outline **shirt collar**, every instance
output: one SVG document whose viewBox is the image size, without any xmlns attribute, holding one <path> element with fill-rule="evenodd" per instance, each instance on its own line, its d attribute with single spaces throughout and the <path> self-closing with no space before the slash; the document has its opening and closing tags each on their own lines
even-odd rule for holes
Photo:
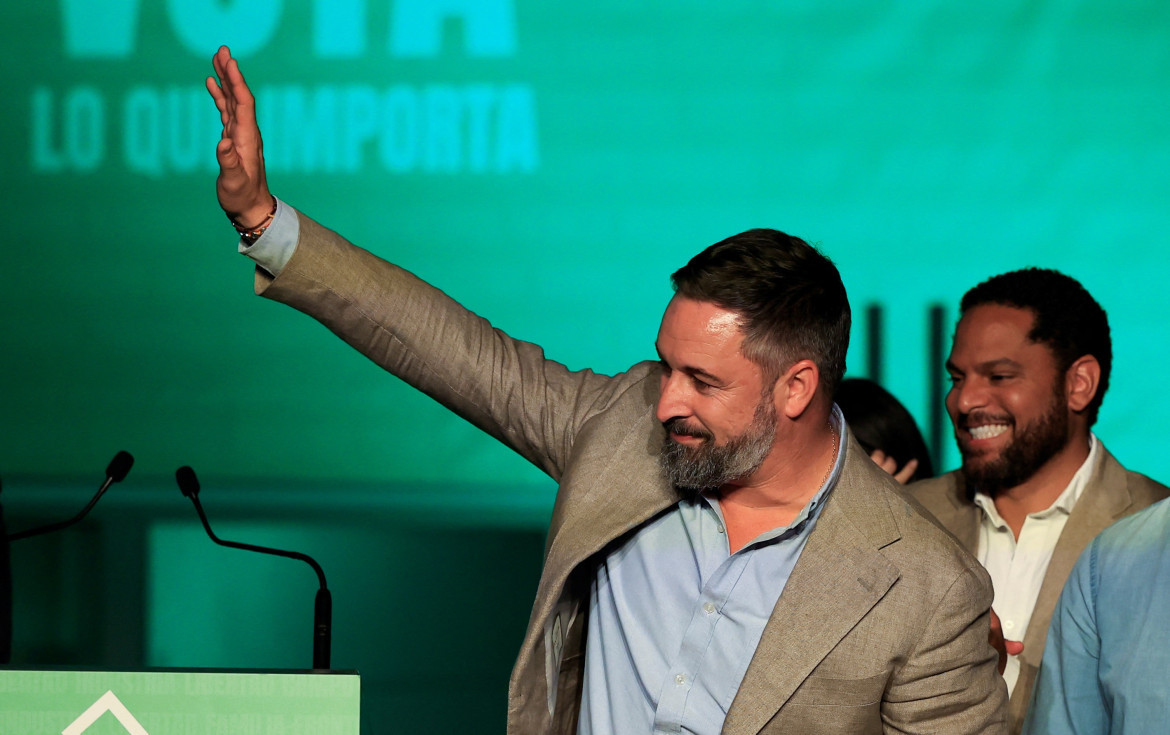
<svg viewBox="0 0 1170 735">
<path fill-rule="evenodd" d="M 845 429 L 845 419 L 839 407 L 834 402 L 830 416 L 830 424 L 836 436 L 837 452 L 831 469 L 823 485 L 798 516 L 794 523 L 804 523 L 807 519 L 816 517 L 828 496 L 839 481 L 844 465 L 846 439 L 844 435 Z"/>
<path fill-rule="evenodd" d="M 1058 513 L 1068 516 L 1086 488 L 1100 452 L 1100 442 L 1091 432 L 1089 438 L 1090 450 L 1087 457 L 1071 479 L 1068 485 L 1048 508 L 1028 515 L 1028 517 L 1044 519 Z M 991 497 L 980 491 L 976 491 L 973 500 L 983 511 L 987 517 L 995 526 L 1007 526 L 1000 516 Z"/>
<path fill-rule="evenodd" d="M 843 414 L 835 403 L 828 419 L 836 435 L 837 452 L 832 466 L 826 480 L 818 491 L 802 509 L 790 524 L 761 534 L 746 545 L 744 549 L 763 543 L 777 539 L 809 534 L 828 496 L 839 480 L 843 469 L 846 443 L 844 434 L 845 420 Z M 704 494 L 701 500 L 717 515 L 719 522 L 723 524 L 723 515 L 717 500 Z"/>
</svg>

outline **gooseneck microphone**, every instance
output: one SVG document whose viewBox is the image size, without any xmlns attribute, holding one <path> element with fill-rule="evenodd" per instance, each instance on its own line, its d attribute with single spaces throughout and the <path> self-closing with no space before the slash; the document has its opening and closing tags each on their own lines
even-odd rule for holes
<svg viewBox="0 0 1170 735">
<path fill-rule="evenodd" d="M 213 532 L 198 497 L 200 486 L 193 469 L 187 465 L 176 470 L 176 480 L 183 495 L 190 498 L 208 535 L 213 542 L 222 546 L 301 560 L 310 565 L 318 577 L 319 585 L 315 600 L 313 642 L 313 669 L 329 669 L 330 665 L 332 604 L 324 573 L 319 564 L 306 554 L 223 540 Z"/>
<path fill-rule="evenodd" d="M 15 533 L 8 536 L 8 541 L 15 541 L 63 529 L 80 521 L 86 516 L 112 484 L 123 480 L 130 470 L 134 462 L 132 455 L 125 451 L 119 451 L 110 462 L 106 470 L 106 476 L 105 480 L 88 504 L 76 515 L 70 519 Z"/>
</svg>

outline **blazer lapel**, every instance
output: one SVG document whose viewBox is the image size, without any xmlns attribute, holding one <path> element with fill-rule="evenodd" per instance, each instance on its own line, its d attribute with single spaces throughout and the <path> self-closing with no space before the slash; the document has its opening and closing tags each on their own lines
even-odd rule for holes
<svg viewBox="0 0 1170 735">
<path fill-rule="evenodd" d="M 885 594 L 899 577 L 899 571 L 877 550 L 900 536 L 883 493 L 874 491 L 874 480 L 866 481 L 867 471 L 876 470 L 859 446 L 852 442 L 847 450 L 845 468 L 837 487 L 833 490 L 764 631 L 724 725 L 725 735 L 754 735 L 764 727 L 828 653 Z M 864 459 L 869 466 L 859 465 L 857 458 Z"/>
<path fill-rule="evenodd" d="M 633 421 L 609 443 L 595 442 L 594 446 L 613 446 L 611 450 L 579 463 L 573 474 L 562 478 L 557 503 L 564 503 L 562 525 L 552 531 L 544 565 L 525 637 L 513 672 L 511 709 L 525 697 L 542 698 L 548 697 L 546 627 L 565 594 L 570 575 L 586 560 L 614 540 L 678 501 L 677 493 L 665 482 L 657 465 L 656 442 L 662 442 L 661 429 L 650 406 L 641 417 Z M 510 724 L 509 728 L 535 732 L 546 728 L 545 709 L 529 707 L 526 711 L 539 714 L 539 718 Z M 582 599 L 569 599 L 569 616 L 578 614 Z M 557 648 L 555 637 L 547 644 Z"/>
<path fill-rule="evenodd" d="M 970 497 L 964 474 L 960 471 L 952 473 L 946 495 L 948 503 L 948 516 L 938 518 L 943 527 L 950 530 L 966 551 L 973 555 L 977 553 L 979 533 L 982 512 Z"/>
<path fill-rule="evenodd" d="M 1043 650 L 1049 626 L 1052 611 L 1055 607 L 1064 584 L 1081 552 L 1095 536 L 1125 514 L 1134 502 L 1128 484 L 1125 470 L 1101 444 L 1098 457 L 1084 492 L 1074 507 L 1053 551 L 1025 637 L 1025 647 L 1022 657 L 1033 665 L 1039 665 L 1039 659 L 1031 660 L 1029 652 L 1036 656 Z"/>
<path fill-rule="evenodd" d="M 613 541 L 679 501 L 677 493 L 666 481 L 657 465 L 657 454 L 650 448 L 662 440 L 660 425 L 654 417 L 652 405 L 640 421 L 633 422 L 611 452 L 589 466 L 602 468 L 597 474 L 572 477 L 560 490 L 565 496 L 565 520 L 550 543 L 536 603 L 552 607 L 565 581 L 574 568 Z"/>
</svg>

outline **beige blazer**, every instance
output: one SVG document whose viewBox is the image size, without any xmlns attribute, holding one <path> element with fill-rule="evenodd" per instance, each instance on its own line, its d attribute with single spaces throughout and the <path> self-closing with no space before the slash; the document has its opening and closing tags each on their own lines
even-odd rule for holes
<svg viewBox="0 0 1170 735">
<path fill-rule="evenodd" d="M 430 395 L 535 463 L 559 483 L 548 536 L 545 561 L 527 631 L 510 680 L 507 731 L 517 735 L 575 733 L 580 696 L 588 596 L 596 559 L 650 517 L 679 500 L 658 469 L 655 458 L 665 436 L 655 414 L 659 377 L 657 363 L 642 363 L 615 377 L 573 371 L 546 359 L 538 346 L 511 339 L 416 277 L 356 247 L 301 215 L 299 246 L 277 280 L 257 270 L 256 291 L 310 314 L 375 362 Z M 1006 727 L 1006 688 L 995 670 L 995 655 L 987 642 L 991 585 L 985 571 L 881 472 L 847 433 L 845 467 L 769 621 L 725 721 L 723 733 L 1003 733 Z"/>
<path fill-rule="evenodd" d="M 1051 618 L 1060 594 L 1076 560 L 1082 551 L 1095 536 L 1114 522 L 1170 495 L 1170 489 L 1140 474 L 1127 471 L 1102 445 L 1087 486 L 1073 509 L 1054 549 L 1023 640 L 1024 649 L 1019 657 L 1020 673 L 1009 703 L 1009 724 L 1013 735 L 1020 733 L 1039 669 Z M 973 554 L 977 553 L 979 528 L 983 513 L 972 500 L 973 491 L 968 488 L 961 470 L 938 477 L 911 484 L 907 490 L 924 506 Z"/>
</svg>

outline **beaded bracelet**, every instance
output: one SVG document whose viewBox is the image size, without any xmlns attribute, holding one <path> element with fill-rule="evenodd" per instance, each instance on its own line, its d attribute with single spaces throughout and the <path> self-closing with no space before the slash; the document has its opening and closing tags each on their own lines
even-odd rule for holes
<svg viewBox="0 0 1170 735">
<path fill-rule="evenodd" d="M 252 228 L 244 227 L 234 218 L 228 215 L 229 220 L 244 242 L 250 245 L 255 243 L 271 223 L 277 211 L 277 201 L 274 195 L 272 198 L 272 208 L 263 221 L 257 226 Z"/>
</svg>

